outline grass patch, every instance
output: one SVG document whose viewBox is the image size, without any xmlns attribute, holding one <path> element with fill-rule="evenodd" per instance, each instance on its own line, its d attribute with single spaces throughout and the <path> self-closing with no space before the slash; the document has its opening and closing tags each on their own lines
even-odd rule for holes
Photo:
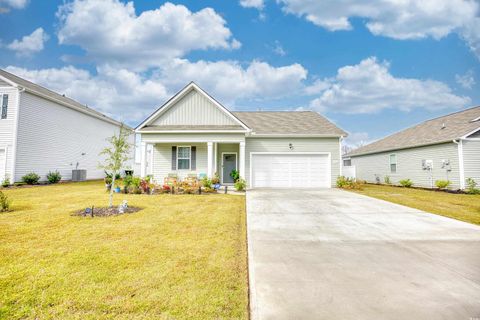
<svg viewBox="0 0 480 320">
<path fill-rule="evenodd" d="M 145 208 L 139 212 L 106 218 L 93 218 L 70 216 L 73 212 L 91 205 L 98 207 L 109 205 L 103 181 L 54 185 L 45 187 L 5 190 L 6 194 L 13 200 L 12 206 L 13 212 L 0 213 L 0 319 L 169 319 L 212 318 L 248 319 L 248 309 L 245 214 L 245 196 L 217 195 L 200 196 L 190 195 L 114 195 L 116 204 L 127 198 L 129 205 Z"/>
<path fill-rule="evenodd" d="M 403 205 L 444 216 L 475 224 L 480 225 L 480 195 L 454 194 L 444 192 L 411 188 L 403 188 L 391 186 L 366 184 L 368 185 L 362 185 L 362 190 L 350 190 L 353 192 Z"/>
</svg>

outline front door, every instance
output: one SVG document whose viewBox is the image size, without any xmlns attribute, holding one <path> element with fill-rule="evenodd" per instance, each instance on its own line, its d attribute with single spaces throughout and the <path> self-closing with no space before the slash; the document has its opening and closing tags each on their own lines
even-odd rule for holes
<svg viewBox="0 0 480 320">
<path fill-rule="evenodd" d="M 237 155 L 234 153 L 225 153 L 223 154 L 222 155 L 222 183 L 225 184 L 234 183 L 234 181 L 230 174 L 233 170 L 237 170 Z"/>
</svg>

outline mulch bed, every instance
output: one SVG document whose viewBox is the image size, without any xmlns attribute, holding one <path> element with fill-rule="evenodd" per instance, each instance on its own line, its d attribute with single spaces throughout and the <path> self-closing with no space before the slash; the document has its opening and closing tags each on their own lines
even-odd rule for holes
<svg viewBox="0 0 480 320">
<path fill-rule="evenodd" d="M 107 207 L 102 207 L 96 208 L 96 206 L 93 210 L 93 216 L 96 217 L 103 217 L 116 216 L 124 214 L 128 214 L 137 212 L 143 209 L 144 208 L 134 207 L 128 207 L 123 214 L 118 211 L 118 207 L 115 206 L 111 208 Z M 91 212 L 86 214 L 85 209 L 82 209 L 71 215 L 74 216 L 92 217 L 92 216 Z"/>
</svg>

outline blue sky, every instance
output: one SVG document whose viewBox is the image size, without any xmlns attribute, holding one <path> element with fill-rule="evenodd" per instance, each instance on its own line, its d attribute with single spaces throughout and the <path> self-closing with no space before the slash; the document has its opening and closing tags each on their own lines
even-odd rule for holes
<svg viewBox="0 0 480 320">
<path fill-rule="evenodd" d="M 66 1 L 0 0 L 0 67 L 78 100 L 131 125 L 135 125 L 189 81 L 195 81 L 231 110 L 316 110 L 352 134 L 348 142 L 352 146 L 379 138 L 426 119 L 480 104 L 480 33 L 479 2 L 471 0 L 400 1 L 311 0 L 165 1 L 72 0 Z"/>
</svg>

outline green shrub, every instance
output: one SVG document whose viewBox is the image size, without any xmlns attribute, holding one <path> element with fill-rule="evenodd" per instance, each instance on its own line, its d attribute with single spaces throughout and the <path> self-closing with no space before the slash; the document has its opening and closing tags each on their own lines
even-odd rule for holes
<svg viewBox="0 0 480 320">
<path fill-rule="evenodd" d="M 234 186 L 237 191 L 244 191 L 246 187 L 246 181 L 243 179 L 239 178 L 239 180 L 238 178 L 234 184 Z"/>
<path fill-rule="evenodd" d="M 344 176 L 339 176 L 336 181 L 336 184 L 338 188 L 344 188 L 348 183 L 348 178 L 347 178 Z"/>
<path fill-rule="evenodd" d="M 48 182 L 52 184 L 56 183 L 60 181 L 62 177 L 60 173 L 57 171 L 53 171 L 55 172 L 50 172 L 47 174 L 47 178 Z"/>
<path fill-rule="evenodd" d="M 11 201 L 9 200 L 7 195 L 0 191 L 0 212 L 5 212 L 10 210 L 10 205 Z"/>
<path fill-rule="evenodd" d="M 357 180 L 352 178 L 348 178 L 344 176 L 339 176 L 337 179 L 336 184 L 338 188 L 349 189 L 361 189 L 361 185 Z"/>
<path fill-rule="evenodd" d="M 467 178 L 466 181 L 467 186 L 466 191 L 469 194 L 480 194 L 480 189 L 476 188 L 477 186 L 477 185 L 476 181 L 472 178 Z"/>
<path fill-rule="evenodd" d="M 7 176 L 3 181 L 2 183 L 2 187 L 3 187 L 5 188 L 10 186 L 10 180 Z"/>
<path fill-rule="evenodd" d="M 138 188 L 140 187 L 142 180 L 140 177 L 136 176 L 134 176 L 133 178 L 132 176 L 131 184 L 133 187 Z"/>
<path fill-rule="evenodd" d="M 400 185 L 404 187 L 409 188 L 413 186 L 413 182 L 409 179 L 403 179 L 399 181 Z"/>
<path fill-rule="evenodd" d="M 212 180 L 208 179 L 208 177 L 204 177 L 201 181 L 204 188 L 211 189 L 212 187 Z"/>
<path fill-rule="evenodd" d="M 386 175 L 384 178 L 384 180 L 385 184 L 390 185 L 392 184 L 390 177 L 391 176 Z"/>
<path fill-rule="evenodd" d="M 448 180 L 436 180 L 435 183 L 436 187 L 440 189 L 444 189 L 448 188 L 448 186 L 452 183 Z"/>
<path fill-rule="evenodd" d="M 133 176 L 129 175 L 126 175 L 123 179 L 123 181 L 124 187 L 128 187 L 127 188 L 131 186 L 133 181 Z"/>
<path fill-rule="evenodd" d="M 35 184 L 37 184 L 40 178 L 41 177 L 37 174 L 33 172 L 32 172 L 23 176 L 21 179 L 24 183 L 32 185 Z"/>
</svg>

